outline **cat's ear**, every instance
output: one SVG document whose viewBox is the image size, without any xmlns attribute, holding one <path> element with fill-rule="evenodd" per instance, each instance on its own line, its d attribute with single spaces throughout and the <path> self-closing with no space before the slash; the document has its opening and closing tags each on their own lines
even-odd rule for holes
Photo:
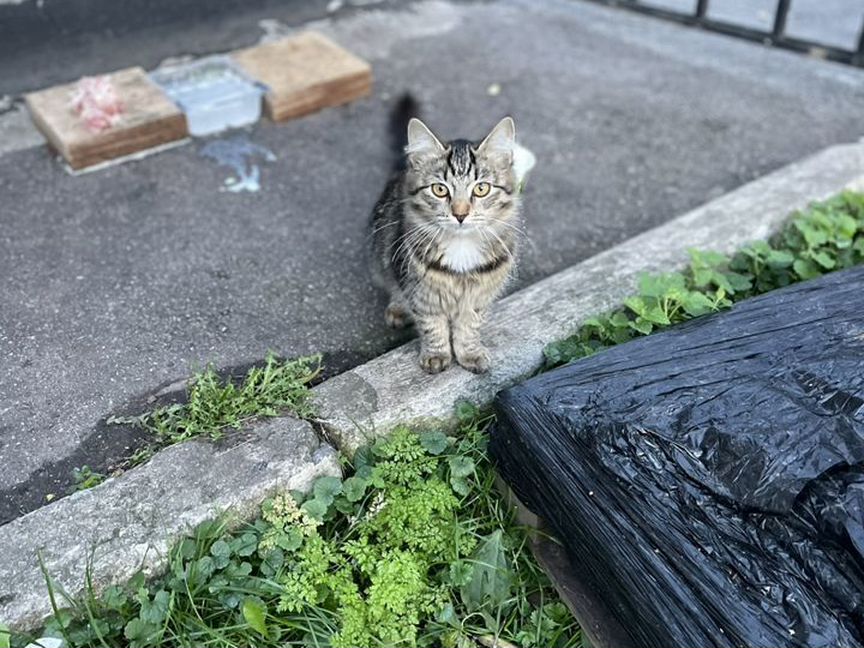
<svg viewBox="0 0 864 648">
<path fill-rule="evenodd" d="M 419 153 L 420 154 L 428 153 L 441 154 L 447 149 L 425 124 L 420 120 L 416 118 L 412 118 L 408 123 L 407 132 L 408 141 L 405 151 L 409 154 Z"/>
<path fill-rule="evenodd" d="M 515 144 L 515 124 L 512 118 L 508 116 L 501 119 L 498 123 L 490 132 L 477 148 L 478 153 L 487 155 L 500 153 L 512 155 Z"/>
</svg>

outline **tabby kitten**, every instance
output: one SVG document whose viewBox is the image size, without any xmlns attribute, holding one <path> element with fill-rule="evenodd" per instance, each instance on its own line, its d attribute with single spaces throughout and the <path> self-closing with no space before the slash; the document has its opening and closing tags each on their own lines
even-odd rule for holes
<svg viewBox="0 0 864 648">
<path fill-rule="evenodd" d="M 489 356 L 480 339 L 480 328 L 488 308 L 503 289 L 514 268 L 519 216 L 519 189 L 513 169 L 515 126 L 511 117 L 504 117 L 480 143 L 460 139 L 443 142 L 416 116 L 408 121 L 404 165 L 391 179 L 372 213 L 373 277 L 391 296 L 384 316 L 390 327 L 399 328 L 413 320 L 420 336 L 420 366 L 430 374 L 448 369 L 453 359 L 468 371 L 483 373 L 489 369 Z"/>
</svg>

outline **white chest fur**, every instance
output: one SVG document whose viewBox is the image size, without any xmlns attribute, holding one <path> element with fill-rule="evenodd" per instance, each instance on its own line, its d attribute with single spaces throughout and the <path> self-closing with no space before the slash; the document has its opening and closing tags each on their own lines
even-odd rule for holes
<svg viewBox="0 0 864 648">
<path fill-rule="evenodd" d="M 448 242 L 444 248 L 444 252 L 441 263 L 452 270 L 461 273 L 467 272 L 484 264 L 486 260 L 483 255 L 481 243 L 468 236 L 455 237 Z"/>
</svg>

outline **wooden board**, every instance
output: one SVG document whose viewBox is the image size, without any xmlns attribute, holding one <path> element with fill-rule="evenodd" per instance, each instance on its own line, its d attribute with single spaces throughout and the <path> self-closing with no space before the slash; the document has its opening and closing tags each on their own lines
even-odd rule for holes
<svg viewBox="0 0 864 648">
<path fill-rule="evenodd" d="M 520 525 L 537 531 L 531 535 L 530 548 L 538 563 L 549 578 L 562 600 L 577 620 L 591 648 L 635 648 L 622 627 L 615 617 L 579 578 L 579 573 L 567 556 L 562 546 L 549 535 L 548 525 L 522 503 L 500 475 L 496 473 L 495 485 L 502 497 L 505 505 L 515 511 L 517 521 Z"/>
<path fill-rule="evenodd" d="M 305 32 L 278 41 L 238 51 L 232 55 L 235 60 L 246 73 L 268 87 L 265 97 L 265 109 L 268 116 L 275 121 L 282 121 L 311 113 L 323 108 L 344 104 L 371 93 L 372 83 L 372 70 L 369 64 L 317 32 Z"/>
<path fill-rule="evenodd" d="M 583 581 L 562 546 L 554 540 L 541 536 L 530 543 L 530 547 L 539 565 L 549 578 L 562 600 L 579 623 L 584 636 L 592 648 L 637 648 L 611 610 L 607 608 Z"/>
<path fill-rule="evenodd" d="M 74 83 L 54 87 L 29 94 L 25 98 L 33 121 L 52 147 L 62 155 L 73 169 L 82 169 L 104 161 L 131 154 L 187 137 L 188 133 L 185 115 L 159 88 L 148 79 L 144 70 L 138 66 L 115 72 L 109 75 L 124 106 L 124 112 L 121 121 L 109 129 L 96 133 L 89 131 L 70 107 L 70 96 L 75 87 Z"/>
</svg>

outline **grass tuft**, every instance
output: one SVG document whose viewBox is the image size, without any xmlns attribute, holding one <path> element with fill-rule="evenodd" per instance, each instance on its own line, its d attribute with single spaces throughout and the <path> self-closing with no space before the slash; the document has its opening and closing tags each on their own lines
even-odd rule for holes
<svg viewBox="0 0 864 648">
<path fill-rule="evenodd" d="M 194 376 L 185 402 L 161 407 L 137 417 L 111 417 L 108 424 L 133 424 L 153 432 L 161 445 L 170 445 L 203 435 L 218 440 L 228 428 L 238 429 L 256 418 L 277 416 L 288 411 L 304 419 L 314 415 L 309 383 L 321 372 L 321 356 L 314 356 L 292 360 L 281 360 L 269 353 L 263 366 L 250 369 L 239 386 L 229 379 L 220 379 L 212 365 Z M 149 457 L 153 449 L 148 447 L 133 463 Z"/>
</svg>

